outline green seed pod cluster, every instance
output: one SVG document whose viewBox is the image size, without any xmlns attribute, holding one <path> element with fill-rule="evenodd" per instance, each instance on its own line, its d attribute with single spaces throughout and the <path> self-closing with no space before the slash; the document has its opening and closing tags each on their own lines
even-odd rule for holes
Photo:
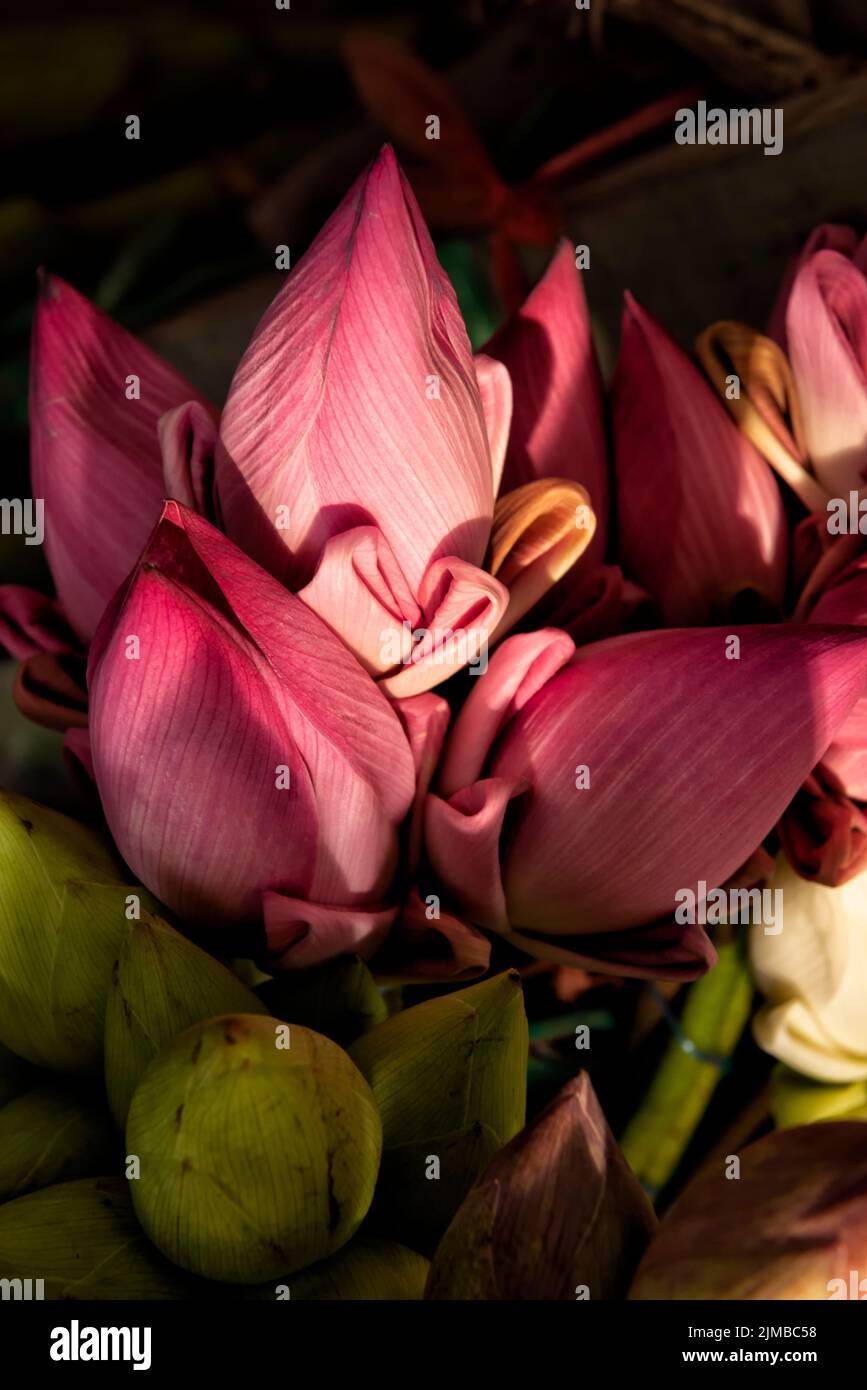
<svg viewBox="0 0 867 1390">
<path fill-rule="evenodd" d="M 288 1275 L 339 1250 L 357 1230 L 372 1201 L 381 1151 L 381 1121 L 369 1086 L 345 1052 L 319 1034 L 257 1015 L 226 1015 L 194 1026 L 162 1050 L 143 1075 L 130 1106 L 126 1132 L 127 1152 L 140 1160 L 140 1179 L 133 1184 L 133 1202 L 144 1231 L 168 1257 L 183 1268 L 212 1279 L 244 1284 Z"/>
<path fill-rule="evenodd" d="M 0 798 L 0 1041 L 18 1056 L 58 1072 L 82 1072 L 98 1067 L 102 1056 L 105 1004 L 130 890 L 105 842 L 94 832 L 63 815 L 4 791 Z"/>
<path fill-rule="evenodd" d="M 139 1078 L 161 1047 L 194 1023 L 226 1012 L 265 1013 L 265 1006 L 231 972 L 152 913 L 144 911 L 140 918 L 125 922 L 107 1001 L 105 1020 L 105 1080 L 110 1105 L 119 1127 L 125 1124 L 131 1098 Z"/>
</svg>

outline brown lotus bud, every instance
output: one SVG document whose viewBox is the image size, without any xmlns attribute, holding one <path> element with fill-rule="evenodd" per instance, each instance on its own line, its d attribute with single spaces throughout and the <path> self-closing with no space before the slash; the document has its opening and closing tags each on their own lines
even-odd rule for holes
<svg viewBox="0 0 867 1390">
<path fill-rule="evenodd" d="M 586 1072 L 565 1086 L 538 1118 L 498 1153 L 463 1202 L 434 1255 L 425 1297 L 444 1300 L 540 1300 L 611 1299 L 623 1296 L 657 1223 L 652 1207 L 622 1155 L 604 1117 Z"/>
<path fill-rule="evenodd" d="M 821 1300 L 864 1296 L 867 1291 L 867 1123 L 854 1121 L 814 1124 L 771 1133 L 692 1181 L 666 1217 L 640 1266 L 629 1297 L 642 1300 L 679 1299 Z M 850 1292 L 865 1280 L 861 1294 Z"/>
</svg>

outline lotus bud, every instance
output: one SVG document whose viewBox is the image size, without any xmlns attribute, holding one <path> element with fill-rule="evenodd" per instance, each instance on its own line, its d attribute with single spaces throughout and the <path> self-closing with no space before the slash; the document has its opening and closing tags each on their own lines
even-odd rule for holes
<svg viewBox="0 0 867 1390">
<path fill-rule="evenodd" d="M 45 1085 L 13 1100 L 0 1111 L 0 1201 L 18 1197 L 35 1190 L 76 1178 L 98 1175 L 111 1167 L 118 1141 L 108 1115 L 67 1090 Z"/>
<path fill-rule="evenodd" d="M 664 1220 L 641 1263 L 629 1297 L 641 1300 L 821 1300 L 846 1297 L 853 1271 L 867 1271 L 867 1126 L 859 1120 L 801 1126 L 772 1133 L 742 1150 L 737 1177 L 728 1160 L 694 1178 Z"/>
<path fill-rule="evenodd" d="M 448 1229 L 434 1257 L 426 1292 L 427 1299 L 472 1300 L 544 1300 L 607 1299 L 624 1297 L 639 1260 L 657 1225 L 652 1207 L 617 1146 L 597 1100 L 587 1073 L 567 1084 L 537 1119 L 499 1152 L 468 1195 Z"/>
<path fill-rule="evenodd" d="M 245 1284 L 284 1277 L 337 1251 L 354 1234 L 371 1204 L 381 1152 L 381 1124 L 369 1086 L 345 1052 L 330 1040 L 300 1026 L 282 1024 L 271 1018 L 249 1014 L 222 1016 L 196 1025 L 172 1041 L 147 1068 L 132 1099 L 126 1130 L 127 1153 L 139 1157 L 140 1179 L 132 1184 L 133 1206 L 146 1233 L 169 1258 L 184 1268 L 215 1280 Z"/>
<path fill-rule="evenodd" d="M 781 1063 L 774 1068 L 771 1079 L 771 1108 L 776 1127 L 780 1129 L 827 1120 L 844 1120 L 867 1119 L 867 1079 L 840 1084 L 830 1084 L 802 1075 Z"/>
<path fill-rule="evenodd" d="M 119 875 L 117 864 L 102 838 L 84 825 L 5 790 L 0 793 L 0 967 L 0 1041 L 23 1058 L 58 1072 L 82 1072 L 95 1066 L 101 1060 L 105 1006 L 130 890 Z"/>
<path fill-rule="evenodd" d="M 380 1240 L 356 1240 L 329 1258 L 292 1276 L 290 1280 L 260 1285 L 247 1294 L 248 1299 L 265 1300 L 343 1300 L 366 1301 L 376 1300 L 403 1301 L 422 1299 L 430 1263 L 421 1255 L 400 1245 Z"/>
<path fill-rule="evenodd" d="M 275 1017 L 313 1029 L 344 1047 L 388 1016 L 388 1007 L 384 996 L 364 962 L 357 956 L 342 956 L 319 966 L 296 972 L 284 972 L 257 987 L 256 993 Z"/>
<path fill-rule="evenodd" d="M 528 1032 L 519 977 L 513 970 L 470 987 L 427 1001 L 396 1014 L 357 1040 L 348 1051 L 371 1085 L 383 1123 L 383 1164 L 372 1221 L 376 1228 L 425 1252 L 431 1251 L 468 1191 L 496 1151 L 522 1128 L 525 1116 Z"/>
<path fill-rule="evenodd" d="M 27 1281 L 43 1281 L 42 1291 L 37 1293 L 35 1282 L 30 1284 L 30 1296 L 66 1300 L 137 1300 L 182 1299 L 192 1296 L 196 1285 L 168 1263 L 146 1240 L 134 1216 L 126 1179 L 114 1177 L 98 1177 L 59 1184 L 19 1198 L 0 1207 L 0 1278 L 24 1284 L 20 1297 L 26 1297 Z"/>
<path fill-rule="evenodd" d="M 152 913 L 144 911 L 139 919 L 125 922 L 119 957 L 116 963 L 105 1015 L 105 1080 L 109 1102 L 117 1124 L 123 1129 L 134 1089 L 149 1062 L 165 1044 L 195 1023 L 227 1012 L 266 1013 L 266 1007 L 231 972 Z"/>
</svg>

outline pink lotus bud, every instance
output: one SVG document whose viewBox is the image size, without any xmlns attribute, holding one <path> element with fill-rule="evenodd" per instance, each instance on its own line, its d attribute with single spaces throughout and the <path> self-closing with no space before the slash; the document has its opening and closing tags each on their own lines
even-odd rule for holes
<svg viewBox="0 0 867 1390">
<path fill-rule="evenodd" d="M 489 435 L 503 453 L 511 403 L 507 371 L 494 362 L 483 367 L 483 402 L 469 343 L 452 287 L 440 266 L 414 198 L 388 147 L 355 184 L 296 267 L 259 325 L 235 375 L 224 411 L 217 457 L 218 498 L 227 533 L 267 569 L 294 589 L 339 634 L 371 674 L 387 681 L 390 695 L 412 695 L 431 686 L 474 658 L 473 643 L 484 644 L 506 610 L 507 589 L 481 569 L 490 537 L 495 487 Z"/>
<path fill-rule="evenodd" d="M 139 564 L 104 616 L 92 646 L 89 671 L 93 765 L 108 823 L 123 856 L 150 889 L 187 921 L 214 926 L 261 921 L 263 902 L 270 951 L 306 964 L 346 950 L 374 950 L 397 913 L 389 894 L 397 857 L 397 829 L 411 806 L 415 783 L 411 749 L 395 711 L 351 655 L 318 617 L 199 516 L 169 501 Z"/>
<path fill-rule="evenodd" d="M 701 973 L 712 957 L 700 924 L 674 915 L 681 890 L 723 885 L 760 845 L 851 709 L 867 680 L 867 631 L 776 624 L 727 632 L 721 629 L 659 630 L 610 639 L 574 651 L 570 638 L 552 629 L 504 641 L 460 710 L 446 743 L 439 775 L 439 795 L 428 796 L 425 835 L 429 856 L 459 911 L 476 925 L 501 934 L 531 954 L 552 962 L 635 975 Z"/>
</svg>

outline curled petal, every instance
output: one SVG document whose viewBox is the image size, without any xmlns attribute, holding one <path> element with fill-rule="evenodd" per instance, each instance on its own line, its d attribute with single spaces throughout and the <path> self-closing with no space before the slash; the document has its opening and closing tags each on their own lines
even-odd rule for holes
<svg viewBox="0 0 867 1390">
<path fill-rule="evenodd" d="M 381 946 L 397 916 L 397 906 L 376 909 L 344 908 L 320 904 L 269 890 L 262 897 L 269 969 L 302 969 L 317 965 L 342 954 L 356 954 L 367 960 Z"/>
<path fill-rule="evenodd" d="M 553 628 L 532 633 L 515 635 L 503 643 L 494 654 L 484 680 L 477 681 L 458 714 L 445 748 L 438 776 L 438 789 L 443 796 L 449 797 L 478 779 L 491 749 L 500 733 L 512 717 L 519 712 L 545 683 L 570 660 L 575 649 L 573 641 L 564 633 Z"/>
<path fill-rule="evenodd" d="M 15 585 L 0 585 L 0 645 L 16 658 L 22 659 L 40 652 L 64 653 L 79 650 L 79 641 L 69 626 L 62 608 L 58 601 L 34 590 Z"/>
<path fill-rule="evenodd" d="M 491 948 L 489 939 L 444 909 L 437 900 L 435 913 L 428 912 L 432 902 L 430 895 L 423 901 L 417 887 L 411 890 L 383 947 L 377 954 L 373 967 L 378 977 L 404 982 L 469 981 L 487 973 L 490 962 Z"/>
<path fill-rule="evenodd" d="M 781 844 L 789 863 L 804 878 L 831 887 L 844 883 L 867 870 L 867 816 L 863 807 L 846 795 L 827 761 L 823 761 L 806 780 L 786 810 L 778 826 Z"/>
<path fill-rule="evenodd" d="M 696 351 L 711 381 L 740 428 L 811 512 L 823 512 L 829 497 L 810 472 L 804 443 L 794 379 L 786 356 L 774 341 L 737 322 L 719 321 L 703 332 L 696 341 Z M 739 395 L 732 397 L 728 388 L 732 373 L 739 379 Z"/>
<path fill-rule="evenodd" d="M 601 560 L 607 533 L 608 492 L 607 462 L 602 409 L 602 388 L 580 273 L 576 270 L 573 248 L 563 239 L 545 274 L 517 313 L 492 338 L 483 351 L 506 364 L 512 379 L 515 398 L 504 480 L 506 491 L 548 477 L 572 479 L 588 491 L 598 519 L 598 528 L 588 553 L 588 563 Z"/>
<path fill-rule="evenodd" d="M 627 294 L 615 388 L 615 435 L 622 556 L 631 573 L 657 600 L 667 624 L 700 624 L 736 613 L 745 596 L 776 613 L 783 600 L 787 531 L 781 497 L 772 471 L 726 413 L 697 369 L 650 315 Z"/>
<path fill-rule="evenodd" d="M 786 315 L 790 295 L 799 269 L 820 250 L 833 250 L 849 257 L 856 255 L 858 248 L 858 240 L 854 231 L 845 225 L 822 224 L 812 232 L 798 255 L 794 257 L 788 267 L 780 287 L 776 301 L 769 320 L 768 334 L 785 352 L 787 348 Z"/>
<path fill-rule="evenodd" d="M 696 924 L 678 924 L 672 918 L 621 932 L 603 932 L 598 934 L 554 935 L 514 930 L 503 931 L 502 935 L 509 942 L 533 957 L 561 967 L 585 969 L 589 971 L 631 978 L 689 982 L 701 977 L 716 963 L 717 955 L 703 928 Z"/>
<path fill-rule="evenodd" d="M 45 552 L 63 608 L 80 639 L 89 640 L 109 600 L 132 568 L 159 517 L 164 495 L 157 422 L 166 411 L 194 398 L 206 414 L 212 408 L 178 373 L 59 278 L 45 275 L 41 281 L 32 339 L 30 403 L 33 489 L 45 501 Z"/>
<path fill-rule="evenodd" d="M 489 568 L 509 589 L 509 608 L 496 633 L 498 639 L 513 626 L 572 568 L 587 549 L 595 531 L 596 521 L 587 492 L 580 486 L 562 479 L 549 479 L 523 485 L 499 498 L 496 504 L 492 529 Z"/>
<path fill-rule="evenodd" d="M 13 697 L 17 706 L 26 717 L 35 723 L 53 729 L 63 731 L 74 728 L 86 728 L 88 723 L 88 700 L 85 679 L 86 660 L 82 654 L 39 652 L 27 658 L 18 668 L 13 687 Z"/>
<path fill-rule="evenodd" d="M 509 928 L 501 874 L 499 844 L 505 815 L 511 801 L 527 789 L 527 783 L 517 779 L 492 778 L 481 781 L 457 793 L 446 801 L 435 795 L 428 796 L 425 813 L 425 841 L 432 866 L 458 899 L 461 909 L 475 923 L 490 930 L 504 931 Z"/>
<path fill-rule="evenodd" d="M 163 464 L 164 495 L 175 500 L 217 524 L 218 520 L 214 480 L 214 460 L 218 431 L 215 418 L 196 401 L 190 401 L 171 410 L 161 417 L 157 426 Z"/>
<path fill-rule="evenodd" d="M 850 260 L 834 251 L 820 251 L 802 266 L 796 277 L 787 308 L 787 329 L 789 352 L 801 407 L 804 436 L 816 476 L 830 497 L 841 497 L 867 481 L 867 281 Z"/>
</svg>

